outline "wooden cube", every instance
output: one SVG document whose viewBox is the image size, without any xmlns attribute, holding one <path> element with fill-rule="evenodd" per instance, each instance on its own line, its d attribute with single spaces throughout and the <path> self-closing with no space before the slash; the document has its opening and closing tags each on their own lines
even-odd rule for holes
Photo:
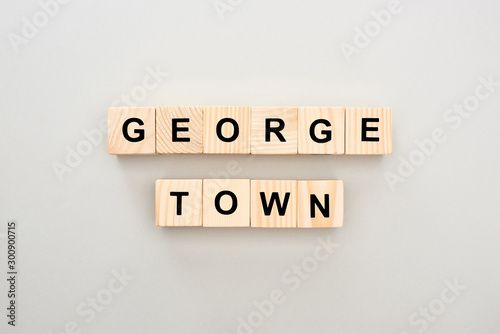
<svg viewBox="0 0 500 334">
<path fill-rule="evenodd" d="M 163 179 L 156 181 L 156 226 L 202 226 L 202 179 Z"/>
<path fill-rule="evenodd" d="M 298 181 L 298 228 L 305 228 L 310 227 L 315 228 L 341 227 L 343 224 L 343 216 L 344 204 L 343 181 L 337 180 L 316 180 L 312 181 Z"/>
<path fill-rule="evenodd" d="M 298 110 L 298 139 L 299 137 L 298 150 L 298 154 L 344 154 L 344 143 L 345 111 L 343 107 L 300 107 Z"/>
<path fill-rule="evenodd" d="M 165 107 L 158 107 L 156 111 L 156 152 L 159 154 L 184 153 L 203 153 L 203 107 L 189 107 L 167 106 Z"/>
<path fill-rule="evenodd" d="M 346 108 L 346 154 L 370 155 L 385 154 L 392 154 L 392 115 L 391 108 Z"/>
<path fill-rule="evenodd" d="M 252 107 L 251 140 L 251 154 L 297 154 L 298 138 L 298 108 L 282 107 Z"/>
<path fill-rule="evenodd" d="M 251 227 L 284 227 L 293 228 L 297 227 L 297 181 L 293 180 L 251 180 Z"/>
<path fill-rule="evenodd" d="M 216 106 L 214 107 L 204 107 L 203 153 L 214 154 L 250 154 L 250 107 L 230 107 Z"/>
<path fill-rule="evenodd" d="M 203 227 L 250 227 L 250 180 L 246 179 L 203 179 Z"/>
<path fill-rule="evenodd" d="M 108 108 L 108 154 L 121 155 L 155 154 L 155 144 L 156 140 L 155 125 L 155 108 L 130 108 L 122 107 L 118 108 Z"/>
</svg>

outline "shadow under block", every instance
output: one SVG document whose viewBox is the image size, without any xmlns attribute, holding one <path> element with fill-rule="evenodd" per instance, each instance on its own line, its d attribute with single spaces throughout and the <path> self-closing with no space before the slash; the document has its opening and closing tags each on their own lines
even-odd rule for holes
<svg viewBox="0 0 500 334">
<path fill-rule="evenodd" d="M 155 122 L 155 108 L 108 108 L 108 153 L 116 155 L 126 155 L 155 154 L 156 152 L 155 145 L 156 141 Z"/>
<path fill-rule="evenodd" d="M 341 227 L 343 223 L 344 200 L 343 181 L 339 180 L 316 180 L 312 181 L 298 181 L 298 228 L 322 228 Z"/>
<path fill-rule="evenodd" d="M 156 181 L 155 198 L 156 196 L 156 226 L 202 226 L 202 180 L 182 179 L 164 179 Z"/>
<path fill-rule="evenodd" d="M 391 108 L 346 108 L 346 135 L 345 154 L 369 155 L 386 154 L 392 154 L 392 115 Z"/>
<path fill-rule="evenodd" d="M 297 227 L 297 181 L 293 180 L 251 180 L 251 227 L 268 227 L 291 228 Z"/>
<path fill-rule="evenodd" d="M 298 107 L 298 154 L 344 154 L 344 145 L 345 111 L 343 107 Z"/>
<path fill-rule="evenodd" d="M 184 153 L 198 154 L 203 153 L 203 107 L 190 107 L 168 106 L 166 107 L 158 107 L 156 110 L 156 153 L 161 154 Z"/>
<path fill-rule="evenodd" d="M 251 154 L 297 154 L 298 136 L 298 108 L 280 107 L 252 107 L 251 126 Z"/>
<path fill-rule="evenodd" d="M 250 119 L 251 107 L 234 107 L 216 106 L 214 107 L 204 107 L 203 147 L 203 153 L 214 154 L 250 154 Z"/>
<path fill-rule="evenodd" d="M 250 179 L 203 179 L 203 227 L 250 227 Z"/>
</svg>

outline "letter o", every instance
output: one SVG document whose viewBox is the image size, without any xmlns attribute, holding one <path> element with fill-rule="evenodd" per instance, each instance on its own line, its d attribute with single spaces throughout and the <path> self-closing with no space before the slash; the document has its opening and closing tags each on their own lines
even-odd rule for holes
<svg viewBox="0 0 500 334">
<path fill-rule="evenodd" d="M 218 121 L 216 128 L 216 132 L 217 136 L 221 141 L 226 142 L 232 142 L 237 139 L 237 138 L 239 134 L 239 126 L 235 119 L 229 118 L 223 118 Z M 222 133 L 222 126 L 226 123 L 231 123 L 233 126 L 233 134 L 229 137 L 224 137 Z"/>
<path fill-rule="evenodd" d="M 236 195 L 232 192 L 227 190 L 225 190 L 218 193 L 215 198 L 215 206 L 217 211 L 221 214 L 225 215 L 229 215 L 235 212 L 237 208 L 238 203 Z M 232 202 L 231 207 L 227 210 L 222 209 L 220 205 L 220 202 L 223 195 L 227 195 L 231 197 Z"/>
</svg>

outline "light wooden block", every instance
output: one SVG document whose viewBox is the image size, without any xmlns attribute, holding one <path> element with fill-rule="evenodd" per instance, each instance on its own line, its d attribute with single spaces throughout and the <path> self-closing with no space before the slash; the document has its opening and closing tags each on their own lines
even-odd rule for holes
<svg viewBox="0 0 500 334">
<path fill-rule="evenodd" d="M 297 227 L 297 181 L 293 180 L 251 180 L 251 227 L 269 227 L 292 228 Z"/>
<path fill-rule="evenodd" d="M 159 154 L 184 153 L 190 154 L 203 153 L 203 107 L 197 107 L 166 106 L 156 108 L 156 152 Z"/>
<path fill-rule="evenodd" d="M 155 125 L 155 108 L 131 108 L 122 107 L 118 108 L 108 108 L 108 153 L 116 155 L 128 155 L 151 154 L 155 154 L 155 144 L 156 140 Z"/>
<path fill-rule="evenodd" d="M 252 107 L 251 140 L 251 154 L 297 154 L 298 138 L 298 109 L 289 107 Z M 272 128 L 276 129 L 283 126 L 283 130 L 274 132 L 268 130 Z"/>
<path fill-rule="evenodd" d="M 346 154 L 370 155 L 385 154 L 392 154 L 392 115 L 391 108 L 346 108 Z"/>
<path fill-rule="evenodd" d="M 250 227 L 250 180 L 246 179 L 203 179 L 203 227 Z"/>
<path fill-rule="evenodd" d="M 202 179 L 163 179 L 156 181 L 156 226 L 202 226 Z"/>
<path fill-rule="evenodd" d="M 298 228 L 318 228 L 341 227 L 343 223 L 344 200 L 343 181 L 339 180 L 316 180 L 312 181 L 298 181 Z"/>
<path fill-rule="evenodd" d="M 298 134 L 299 138 L 298 149 L 298 154 L 344 154 L 344 143 L 345 111 L 343 107 L 298 107 Z"/>
<path fill-rule="evenodd" d="M 216 106 L 214 107 L 204 107 L 203 153 L 214 154 L 250 154 L 250 107 L 232 107 Z M 234 129 L 238 129 L 236 133 Z"/>
</svg>

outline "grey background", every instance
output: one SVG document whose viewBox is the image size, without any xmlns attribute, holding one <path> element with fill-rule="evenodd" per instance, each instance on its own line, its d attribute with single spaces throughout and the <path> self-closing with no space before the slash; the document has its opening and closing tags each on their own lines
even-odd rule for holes
<svg viewBox="0 0 500 334">
<path fill-rule="evenodd" d="M 339 45 L 352 42 L 357 30 L 373 20 L 370 12 L 385 9 L 389 1 L 232 1 L 233 7 L 220 18 L 212 1 L 70 1 L 15 52 L 8 34 L 21 35 L 24 16 L 29 20 L 42 9 L 36 1 L 1 2 L 0 21 L 1 106 L 0 223 L 1 268 L 5 268 L 7 219 L 16 219 L 19 224 L 19 268 L 18 327 L 10 328 L 2 310 L 0 329 L 9 333 L 61 333 L 73 320 L 81 333 L 237 333 L 238 317 L 246 318 L 257 309 L 253 302 L 268 299 L 274 289 L 282 290 L 287 299 L 253 333 L 482 333 L 500 333 L 500 275 L 498 141 L 500 86 L 454 129 L 442 118 L 448 109 L 472 96 L 482 77 L 500 80 L 498 1 L 401 1 L 401 12 L 348 62 Z M 138 106 L 175 105 L 384 106 L 393 108 L 394 155 L 379 157 L 324 156 L 160 156 L 108 157 L 106 141 L 97 142 L 70 172 L 58 176 L 53 165 L 66 165 L 66 155 L 87 140 L 82 131 L 97 131 L 109 105 L 141 86 L 149 67 L 168 72 L 155 89 L 150 89 Z M 206 178 L 225 170 L 231 160 L 241 166 L 235 178 L 342 179 L 345 183 L 345 226 L 339 229 L 302 230 L 156 228 L 154 222 L 154 181 L 159 178 Z M 392 190 L 385 178 L 387 172 L 397 173 L 401 159 L 408 159 L 418 148 L 414 140 L 424 140 L 440 127 L 448 138 L 407 177 Z M 339 247 L 293 292 L 281 276 L 312 255 L 319 239 L 334 241 Z M 76 312 L 78 306 L 106 289 L 115 271 L 123 270 L 135 278 L 90 321 Z M 440 298 L 446 280 L 457 281 L 467 288 L 424 328 L 408 319 Z M 6 281 L 1 279 L 0 303 L 6 307 Z"/>
</svg>

